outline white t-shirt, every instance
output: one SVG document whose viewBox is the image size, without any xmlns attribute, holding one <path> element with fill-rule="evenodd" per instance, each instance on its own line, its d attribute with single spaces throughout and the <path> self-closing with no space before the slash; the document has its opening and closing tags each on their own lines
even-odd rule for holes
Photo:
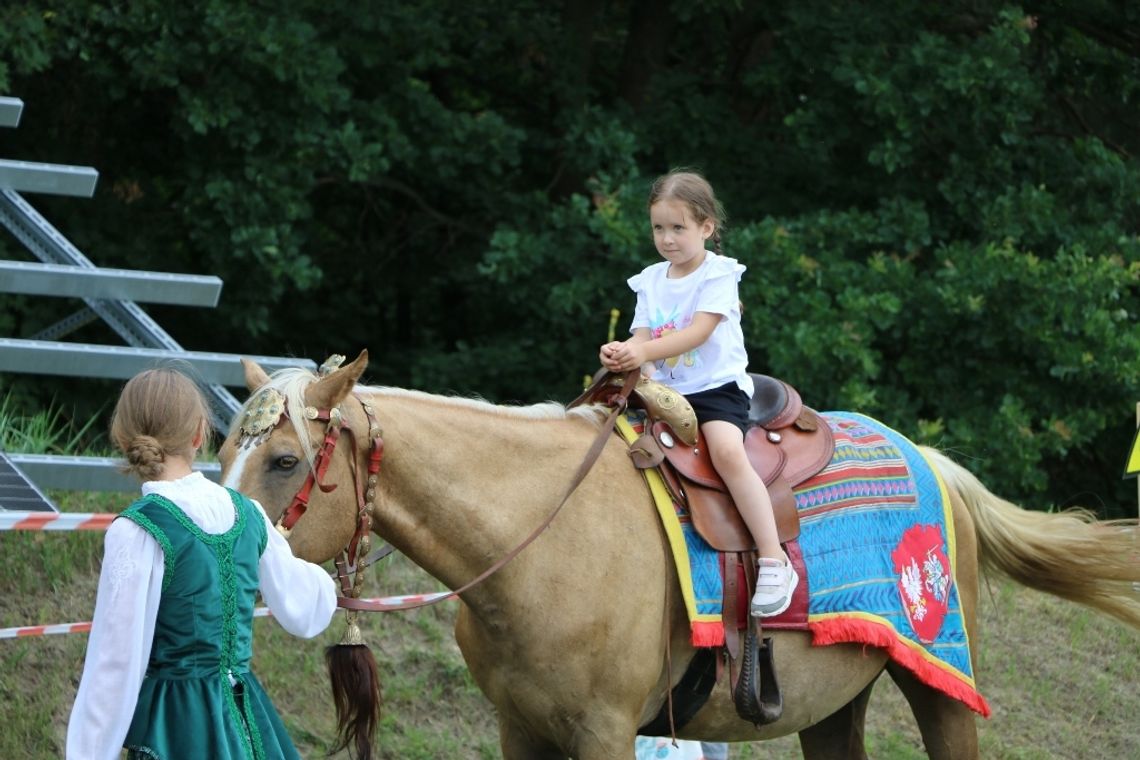
<svg viewBox="0 0 1140 760">
<path fill-rule="evenodd" d="M 747 372 L 748 359 L 743 338 L 738 283 L 746 268 L 733 259 L 706 250 L 705 260 L 698 269 L 683 278 L 669 279 L 667 275 L 670 263 L 662 261 L 652 265 L 627 281 L 637 295 L 636 308 L 630 331 L 647 327 L 655 338 L 689 327 L 697 311 L 721 315 L 721 320 L 706 342 L 681 356 L 656 361 L 652 379 L 668 385 L 683 395 L 711 389 L 734 381 L 750 398 L 753 392 L 753 383 Z"/>
</svg>

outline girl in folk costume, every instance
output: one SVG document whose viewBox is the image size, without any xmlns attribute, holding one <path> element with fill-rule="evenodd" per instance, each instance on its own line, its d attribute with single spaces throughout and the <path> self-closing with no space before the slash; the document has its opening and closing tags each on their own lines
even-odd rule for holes
<svg viewBox="0 0 1140 760">
<path fill-rule="evenodd" d="M 756 589 L 750 605 L 752 616 L 771 617 L 786 610 L 799 579 L 778 541 L 772 505 L 766 486 L 751 466 L 745 452 L 744 439 L 753 384 L 747 372 L 748 361 L 743 339 L 738 283 L 746 267 L 719 253 L 720 231 L 725 215 L 708 182 L 696 172 L 674 171 L 657 179 L 651 188 L 648 205 L 655 247 L 664 260 L 650 266 L 627 281 L 638 297 L 629 340 L 608 342 L 600 348 L 600 360 L 606 369 L 620 374 L 640 367 L 652 379 L 667 384 L 686 397 L 694 409 L 714 465 L 729 490 L 757 547 L 759 556 Z M 712 238 L 716 251 L 705 250 L 708 239 Z"/>
<path fill-rule="evenodd" d="M 142 496 L 116 518 L 107 532 L 94 615 L 82 678 L 68 724 L 66 757 L 70 760 L 112 760 L 126 747 L 130 758 L 255 760 L 299 757 L 272 703 L 249 669 L 255 596 L 259 590 L 274 617 L 288 632 L 308 639 L 326 628 L 336 608 L 335 583 L 320 566 L 297 559 L 257 503 L 192 471 L 192 463 L 207 436 L 207 408 L 198 387 L 184 375 L 168 368 L 144 371 L 126 383 L 115 409 L 111 429 L 112 441 L 125 456 L 128 470 L 142 481 Z"/>
</svg>

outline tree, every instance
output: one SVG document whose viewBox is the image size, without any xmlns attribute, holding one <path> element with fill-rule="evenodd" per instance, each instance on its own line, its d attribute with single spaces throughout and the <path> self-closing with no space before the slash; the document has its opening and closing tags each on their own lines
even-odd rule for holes
<svg viewBox="0 0 1140 760">
<path fill-rule="evenodd" d="M 0 87 L 29 105 L 7 153 L 16 158 L 95 165 L 103 174 L 96 200 L 47 202 L 48 215 L 100 265 L 219 274 L 228 284 L 206 331 L 199 312 L 159 307 L 151 311 L 189 349 L 310 355 L 372 349 L 374 381 L 523 401 L 571 397 L 594 364 L 612 309 L 633 307 L 623 279 L 653 260 L 643 205 L 649 180 L 673 165 L 698 165 L 714 183 L 731 215 L 725 250 L 750 266 L 743 292 L 753 366 L 794 382 L 816 408 L 849 408 L 873 414 L 916 438 L 983 460 L 970 466 L 1014 498 L 1041 495 L 1061 505 L 1089 490 L 1122 505 L 1129 490 L 1112 486 L 1132 432 L 1130 410 L 1140 394 L 1136 131 L 1139 46 L 1130 34 L 1140 10 L 1105 3 L 1078 11 L 1065 3 L 888 3 L 582 2 L 403 2 L 354 6 L 286 0 L 269 9 L 225 2 L 97 4 L 69 0 L 0 9 Z M 13 299 L 0 307 L 0 327 L 24 335 L 57 318 L 58 305 Z M 76 339 L 111 341 L 93 328 Z"/>
</svg>

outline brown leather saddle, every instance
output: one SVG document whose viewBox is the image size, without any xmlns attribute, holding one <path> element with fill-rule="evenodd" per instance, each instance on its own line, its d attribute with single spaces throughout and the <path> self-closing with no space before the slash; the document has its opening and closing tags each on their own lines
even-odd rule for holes
<svg viewBox="0 0 1140 760">
<path fill-rule="evenodd" d="M 746 452 L 753 466 L 767 486 L 772 500 L 780 543 L 795 539 L 799 533 L 799 520 L 792 489 L 821 471 L 832 459 L 835 443 L 830 429 L 815 411 L 804 405 L 798 392 L 791 385 L 767 375 L 751 374 L 756 389 L 751 400 L 748 429 L 745 436 Z M 675 431 L 676 415 L 662 415 L 659 402 L 645 399 L 640 385 L 630 397 L 629 406 L 646 411 L 645 433 L 631 446 L 631 457 L 638 468 L 657 467 L 678 503 L 687 504 L 696 530 L 715 549 L 728 552 L 746 552 L 755 548 L 750 534 L 713 464 L 699 430 Z M 602 373 L 578 401 L 604 403 L 622 378 Z"/>
<path fill-rule="evenodd" d="M 725 596 L 723 609 L 726 659 L 715 660 L 713 681 L 719 680 L 721 666 L 727 661 L 734 704 L 739 715 L 759 726 L 776 721 L 782 713 L 782 696 L 776 675 L 771 637 L 763 637 L 760 622 L 747 615 L 747 599 L 755 583 L 754 542 L 722 479 L 718 476 L 687 401 L 666 386 L 642 380 L 630 395 L 628 405 L 646 413 L 644 432 L 630 447 L 630 456 L 638 469 L 656 467 L 678 504 L 686 504 L 695 529 L 714 548 L 724 553 Z M 832 460 L 835 444 L 831 430 L 815 411 L 803 405 L 800 394 L 789 384 L 766 375 L 751 374 L 755 388 L 751 403 L 744 448 L 753 466 L 769 489 L 781 544 L 793 541 L 799 536 L 799 520 L 792 489 L 821 471 Z M 711 685 L 704 659 L 697 657 L 674 692 L 682 702 L 682 717 L 687 720 L 704 703 Z M 603 372 L 597 374 L 591 387 L 572 403 L 612 403 L 623 378 Z M 801 575 L 805 572 L 798 551 L 787 550 Z M 686 694 L 693 686 L 687 685 L 696 671 L 701 693 Z M 666 725 L 665 706 L 652 725 Z M 743 642 L 739 634 L 740 628 L 747 628 Z"/>
</svg>

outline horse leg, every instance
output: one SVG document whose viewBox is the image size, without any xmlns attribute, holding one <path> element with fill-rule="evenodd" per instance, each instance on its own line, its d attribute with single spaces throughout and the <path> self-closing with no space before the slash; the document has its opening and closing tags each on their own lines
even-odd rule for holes
<svg viewBox="0 0 1140 760">
<path fill-rule="evenodd" d="M 597 731 L 586 725 L 578 725 L 573 742 L 572 756 L 577 760 L 608 760 L 632 758 L 634 754 L 634 736 L 623 732 L 620 737 L 609 732 L 609 725 L 596 725 Z M 548 741 L 535 736 L 524 729 L 518 723 L 501 717 L 499 721 L 501 747 L 504 760 L 567 760 L 567 753 Z"/>
<path fill-rule="evenodd" d="M 503 760 L 566 760 L 566 754 L 553 745 L 538 738 L 523 729 L 516 723 L 504 717 L 500 717 L 499 724 L 501 748 Z"/>
<path fill-rule="evenodd" d="M 919 681 L 912 673 L 901 666 L 892 663 L 888 665 L 888 671 L 908 702 L 917 721 L 928 756 L 932 760 L 976 760 L 979 755 L 975 715 L 966 705 Z"/>
<path fill-rule="evenodd" d="M 828 717 L 799 732 L 800 745 L 805 760 L 867 760 L 864 743 L 865 715 L 877 675 L 855 698 Z"/>
</svg>

